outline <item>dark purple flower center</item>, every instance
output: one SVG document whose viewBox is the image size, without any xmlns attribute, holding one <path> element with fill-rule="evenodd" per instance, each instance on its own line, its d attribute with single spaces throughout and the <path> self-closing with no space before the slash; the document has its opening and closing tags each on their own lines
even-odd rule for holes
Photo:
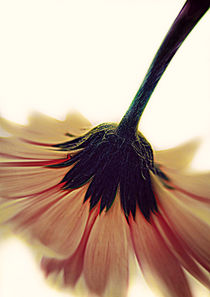
<svg viewBox="0 0 210 297">
<path fill-rule="evenodd" d="M 158 212 L 157 205 L 152 188 L 150 175 L 150 171 L 156 173 L 153 161 L 153 153 L 150 145 L 140 132 L 133 140 L 123 138 L 117 135 L 117 124 L 102 124 L 93 129 L 85 135 L 64 143 L 58 144 L 54 146 L 73 155 L 70 159 L 59 164 L 48 166 L 56 168 L 71 166 L 71 168 L 61 181 L 64 190 L 76 189 L 89 182 L 89 186 L 85 196 L 84 201 L 89 200 L 90 204 L 90 210 L 100 203 L 100 212 L 109 210 L 116 196 L 117 190 L 120 191 L 121 206 L 127 219 L 131 213 L 135 219 L 136 207 L 138 207 L 146 219 L 149 220 L 151 212 Z"/>
</svg>

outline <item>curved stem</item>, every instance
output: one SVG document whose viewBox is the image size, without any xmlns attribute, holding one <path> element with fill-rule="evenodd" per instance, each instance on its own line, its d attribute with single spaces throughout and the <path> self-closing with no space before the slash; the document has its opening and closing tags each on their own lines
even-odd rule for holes
<svg viewBox="0 0 210 297">
<path fill-rule="evenodd" d="M 134 137 L 136 134 L 140 118 L 155 88 L 162 75 L 167 67 L 169 63 L 184 40 L 208 9 L 210 4 L 210 0 L 188 0 L 185 4 L 175 20 L 163 41 L 153 60 L 143 81 L 128 110 L 122 119 L 118 127 L 117 132 L 118 135 L 129 137 Z"/>
</svg>

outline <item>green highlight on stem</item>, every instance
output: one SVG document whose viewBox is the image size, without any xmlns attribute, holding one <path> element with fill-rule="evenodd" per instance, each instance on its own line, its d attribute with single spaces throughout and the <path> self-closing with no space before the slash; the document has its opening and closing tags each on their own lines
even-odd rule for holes
<svg viewBox="0 0 210 297">
<path fill-rule="evenodd" d="M 135 138 L 137 131 L 139 122 L 142 114 L 155 88 L 168 65 L 178 49 L 191 31 L 198 22 L 206 12 L 210 5 L 210 0 L 188 0 L 184 5 L 165 37 L 153 60 L 141 85 L 129 107 L 127 111 L 123 117 L 117 129 L 117 134 L 122 137 Z"/>
</svg>

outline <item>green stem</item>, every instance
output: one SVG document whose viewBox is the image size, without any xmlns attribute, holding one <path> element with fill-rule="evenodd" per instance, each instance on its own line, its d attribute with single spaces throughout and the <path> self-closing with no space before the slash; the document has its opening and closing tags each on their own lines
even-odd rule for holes
<svg viewBox="0 0 210 297">
<path fill-rule="evenodd" d="M 139 121 L 142 114 L 157 84 L 172 58 L 187 36 L 205 13 L 208 9 L 210 4 L 210 0 L 188 0 L 185 4 L 175 20 L 163 41 L 152 62 L 144 79 L 129 108 L 122 119 L 119 125 L 117 130 L 117 134 L 122 136 L 131 138 L 135 137 L 137 130 Z"/>
</svg>

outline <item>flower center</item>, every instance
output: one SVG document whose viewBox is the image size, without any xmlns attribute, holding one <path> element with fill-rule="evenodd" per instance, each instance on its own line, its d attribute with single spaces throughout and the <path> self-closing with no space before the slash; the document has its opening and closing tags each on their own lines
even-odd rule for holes
<svg viewBox="0 0 210 297">
<path fill-rule="evenodd" d="M 83 136 L 75 139 L 71 141 L 56 145 L 54 146 L 71 153 L 78 151 L 70 159 L 64 162 L 50 167 L 61 167 L 72 166 L 60 183 L 64 183 L 63 189 L 68 190 L 78 188 L 89 182 L 89 186 L 83 202 L 89 200 L 90 206 L 90 210 L 100 203 L 100 214 L 104 209 L 108 212 L 119 190 L 122 209 L 127 220 L 131 214 L 135 219 L 136 207 L 138 207 L 146 219 L 149 220 L 151 212 L 157 212 L 157 204 L 152 189 L 150 175 L 150 170 L 154 172 L 153 153 L 150 145 L 141 133 L 138 132 L 135 138 L 131 140 L 123 138 L 116 133 L 117 129 L 117 124 L 101 124 Z"/>
</svg>

